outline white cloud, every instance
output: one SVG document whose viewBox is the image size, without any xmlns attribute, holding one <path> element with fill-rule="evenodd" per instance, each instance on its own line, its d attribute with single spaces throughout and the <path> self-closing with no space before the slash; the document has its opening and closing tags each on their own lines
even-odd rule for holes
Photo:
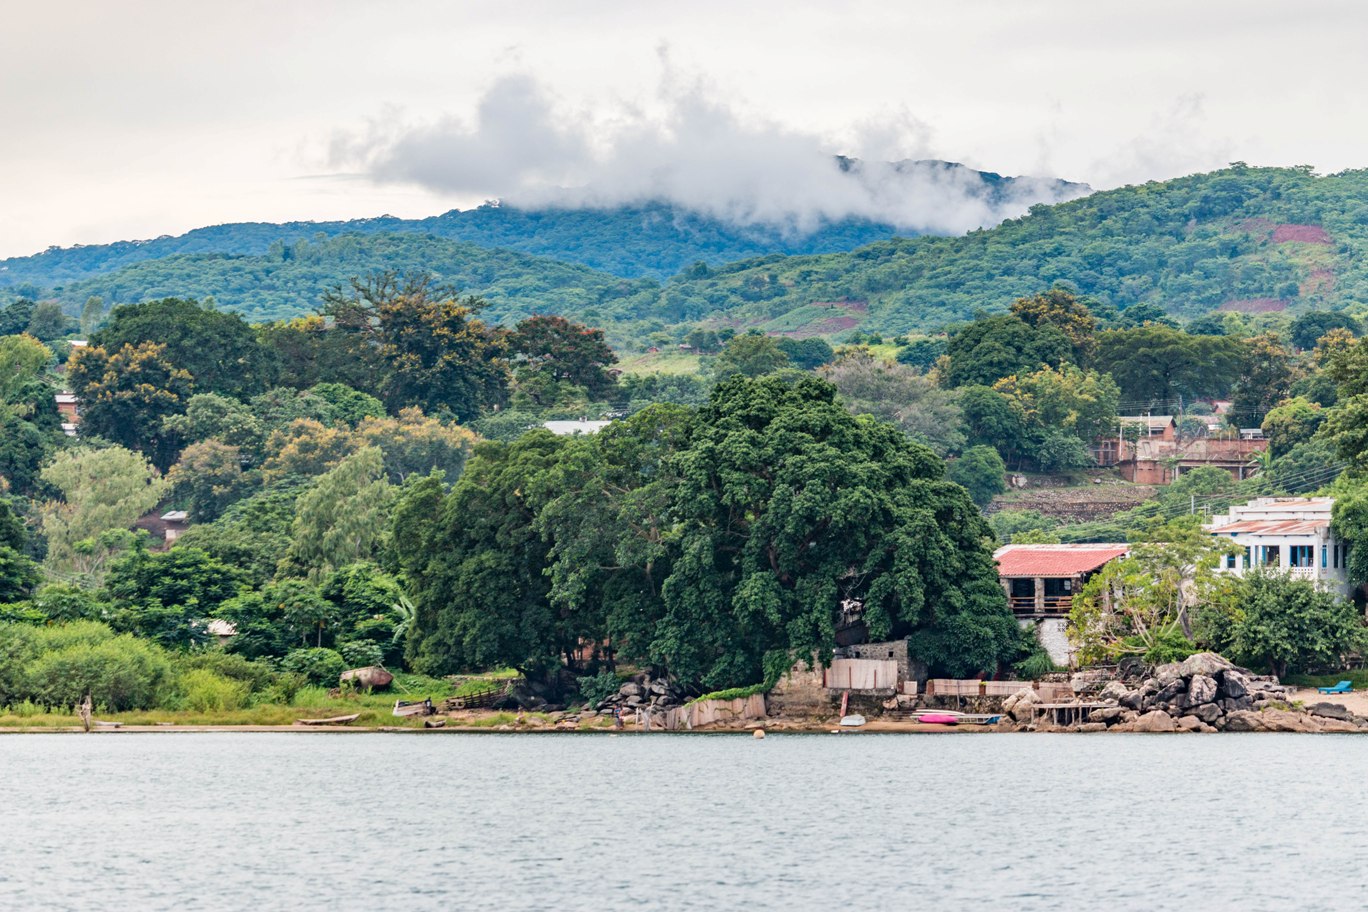
<svg viewBox="0 0 1368 912">
<path fill-rule="evenodd" d="M 359 167 L 378 182 L 409 184 L 448 194 L 498 197 L 513 205 L 598 207 L 661 199 L 740 224 L 765 223 L 806 233 L 826 221 L 858 216 L 889 223 L 911 232 L 958 233 L 1020 214 L 1036 202 L 1054 202 L 1062 195 L 1053 180 L 1025 178 L 996 191 L 968 169 L 948 169 L 930 161 L 932 129 L 906 109 L 853 124 L 843 145 L 816 131 L 797 129 L 723 101 L 703 79 L 683 79 L 667 62 L 650 103 L 619 102 L 580 110 L 525 73 L 498 78 L 480 98 L 472 115 L 412 123 L 390 110 L 361 130 L 336 134 L 330 144 L 333 167 Z M 862 162 L 853 168 L 842 168 L 835 155 L 848 153 Z"/>
</svg>

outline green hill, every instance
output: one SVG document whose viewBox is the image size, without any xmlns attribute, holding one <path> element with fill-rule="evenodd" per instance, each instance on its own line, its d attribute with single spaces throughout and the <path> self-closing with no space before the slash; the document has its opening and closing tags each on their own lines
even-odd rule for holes
<svg viewBox="0 0 1368 912">
<path fill-rule="evenodd" d="M 715 265 L 771 253 L 814 254 L 848 250 L 899 234 L 918 234 L 867 218 L 824 219 L 810 231 L 798 232 L 782 225 L 732 223 L 680 205 L 655 201 L 610 207 L 557 207 L 529 208 L 492 204 L 421 219 L 402 219 L 390 216 L 334 222 L 236 223 L 200 228 L 175 237 L 50 249 L 37 255 L 0 260 L 0 289 L 23 287 L 27 293 L 45 292 L 142 262 L 182 254 L 264 255 L 302 240 L 315 241 L 345 235 L 412 233 L 553 258 L 628 277 L 666 278 L 699 261 Z M 1090 188 L 1066 181 L 1007 177 L 946 161 L 899 162 L 883 166 L 895 192 L 899 181 L 941 181 L 963 200 L 980 202 L 984 214 L 1021 211 L 1026 203 L 1076 197 Z M 865 166 L 856 160 L 835 159 L 839 172 L 858 182 Z"/>
<path fill-rule="evenodd" d="M 1219 309 L 1252 311 L 1361 308 L 1368 299 L 1368 170 L 1316 177 L 1306 168 L 1255 168 L 1238 165 L 1225 170 L 1103 192 L 1059 205 L 1034 207 L 1027 216 L 961 237 L 898 239 L 873 244 L 852 252 L 820 256 L 770 257 L 678 277 L 661 291 L 669 310 L 713 323 L 806 335 L 830 335 L 855 327 L 884 333 L 933 328 L 969 317 L 976 309 L 1001 310 L 1018 297 L 1062 281 L 1117 308 L 1147 302 L 1183 318 Z"/>
<path fill-rule="evenodd" d="M 69 284 L 55 297 L 74 313 L 89 296 L 99 296 L 110 306 L 163 297 L 212 298 L 219 307 L 237 311 L 253 322 L 293 317 L 316 311 L 326 291 L 353 276 L 365 276 L 384 269 L 427 271 L 464 293 L 481 295 L 490 302 L 488 318 L 513 322 L 535 313 L 563 313 L 606 325 L 613 323 L 613 313 L 647 312 L 659 295 L 659 284 L 651 279 L 624 279 L 579 265 L 416 234 L 348 235 L 314 242 L 301 241 L 261 255 L 189 254 L 172 256 L 127 266 L 115 272 Z"/>
<path fill-rule="evenodd" d="M 1062 281 L 1086 295 L 1121 308 L 1146 303 L 1186 319 L 1218 309 L 1255 311 L 1343 309 L 1361 313 L 1368 306 L 1368 170 L 1318 177 L 1305 168 L 1235 168 L 1104 192 L 1053 206 L 1038 206 L 1021 218 L 962 236 L 883 240 L 849 252 L 799 256 L 770 255 L 719 266 L 694 264 L 663 284 L 649 278 L 626 279 L 580 265 L 416 233 L 347 235 L 273 246 L 255 255 L 187 254 L 151 260 L 64 285 L 56 296 L 74 311 L 92 294 L 114 304 L 167 295 L 208 297 L 257 321 L 313 311 L 326 287 L 385 268 L 428 270 L 465 291 L 488 297 L 494 319 L 513 320 L 533 312 L 556 313 L 603 327 L 618 346 L 643 349 L 649 332 L 698 323 L 839 338 L 855 329 L 891 333 L 936 329 L 981 311 L 1004 310 L 1012 300 Z"/>
</svg>

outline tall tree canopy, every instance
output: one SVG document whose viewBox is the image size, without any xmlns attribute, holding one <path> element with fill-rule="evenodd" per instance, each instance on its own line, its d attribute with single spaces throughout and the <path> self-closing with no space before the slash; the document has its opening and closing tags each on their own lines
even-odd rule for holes
<svg viewBox="0 0 1368 912">
<path fill-rule="evenodd" d="M 477 316 L 486 303 L 471 295 L 462 299 L 421 273 L 404 277 L 388 271 L 364 281 L 353 279 L 348 290 L 336 289 L 325 297 L 324 312 L 334 319 L 337 330 L 352 335 L 354 356 L 379 368 L 379 393 L 392 409 L 414 405 L 434 411 L 447 410 L 464 422 L 477 416 L 483 408 L 505 401 L 509 374 L 505 334 L 485 325 Z"/>
<path fill-rule="evenodd" d="M 914 654 L 937 669 L 958 675 L 993 668 L 1016 655 L 1021 640 L 997 581 L 985 524 L 964 488 L 945 480 L 942 460 L 889 424 L 848 414 L 826 381 L 777 377 L 727 379 L 696 414 L 676 406 L 648 409 L 595 440 L 564 440 L 536 431 L 510 444 L 483 444 L 449 495 L 434 478 L 414 485 L 394 513 L 394 538 L 420 605 L 408 652 L 413 663 L 432 672 L 501 663 L 545 672 L 580 645 L 611 639 L 622 657 L 668 670 L 688 684 L 709 688 L 755 683 L 814 653 L 829 655 L 843 604 L 861 604 L 873 636 L 910 636 Z"/>
<path fill-rule="evenodd" d="M 267 350 L 262 347 L 251 327 L 238 315 L 190 300 L 168 298 L 114 308 L 105 326 L 91 336 L 90 343 L 113 353 L 123 347 L 152 343 L 163 346 L 164 357 L 176 368 L 187 371 L 194 379 L 198 390 L 242 398 L 265 390 L 274 378 L 275 365 Z"/>
</svg>

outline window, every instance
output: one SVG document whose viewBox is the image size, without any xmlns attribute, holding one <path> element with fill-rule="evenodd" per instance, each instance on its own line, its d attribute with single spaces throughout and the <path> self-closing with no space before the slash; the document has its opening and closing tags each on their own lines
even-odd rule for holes
<svg viewBox="0 0 1368 912">
<path fill-rule="evenodd" d="M 1267 565 L 1276 567 L 1281 566 L 1281 556 L 1280 552 L 1281 546 L 1271 545 L 1273 546 L 1264 546 L 1264 557 L 1262 563 Z"/>
<path fill-rule="evenodd" d="M 1328 546 L 1322 543 L 1321 548 L 1321 569 L 1327 569 L 1328 565 Z"/>
<path fill-rule="evenodd" d="M 1236 569 L 1237 565 L 1237 557 L 1234 553 L 1226 556 L 1226 569 Z"/>
<path fill-rule="evenodd" d="M 1340 566 L 1340 547 L 1338 543 L 1333 548 L 1333 567 L 1337 570 Z"/>
<path fill-rule="evenodd" d="M 1295 545 L 1289 547 L 1289 567 L 1298 568 L 1310 568 L 1314 566 L 1314 546 L 1308 545 Z"/>
</svg>

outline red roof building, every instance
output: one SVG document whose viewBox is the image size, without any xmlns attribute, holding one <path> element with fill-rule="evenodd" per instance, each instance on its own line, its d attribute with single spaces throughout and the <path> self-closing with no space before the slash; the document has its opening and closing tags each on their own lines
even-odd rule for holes
<svg viewBox="0 0 1368 912">
<path fill-rule="evenodd" d="M 1072 665 L 1073 649 L 1066 630 L 1073 599 L 1090 577 L 1111 561 L 1126 556 L 1130 550 L 1127 544 L 1107 543 L 1103 544 L 1008 544 L 995 552 L 1000 580 L 1013 612 L 1024 627 L 1034 627 L 1037 638 L 1058 666 Z"/>
</svg>

